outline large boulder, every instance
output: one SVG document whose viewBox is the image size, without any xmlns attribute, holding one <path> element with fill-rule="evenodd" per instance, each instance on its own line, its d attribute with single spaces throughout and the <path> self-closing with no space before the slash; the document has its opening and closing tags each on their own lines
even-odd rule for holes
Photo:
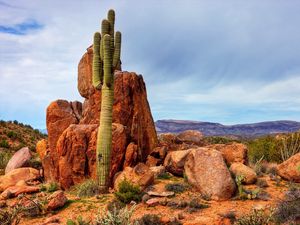
<svg viewBox="0 0 300 225">
<path fill-rule="evenodd" d="M 175 175 L 182 176 L 183 174 L 185 162 L 188 156 L 192 149 L 187 149 L 189 150 L 184 150 L 168 152 L 168 153 L 164 161 L 164 165 L 167 171 Z"/>
<path fill-rule="evenodd" d="M 56 148 L 56 144 L 58 139 L 65 129 L 71 124 L 75 124 L 79 122 L 79 120 L 76 115 L 78 112 L 75 113 L 73 109 L 73 105 L 77 105 L 75 103 L 69 102 L 65 100 L 57 100 L 53 102 L 47 107 L 46 114 L 46 122 L 48 134 L 48 140 L 50 149 L 54 149 Z M 81 104 L 78 101 L 77 104 Z"/>
<path fill-rule="evenodd" d="M 248 163 L 248 158 L 247 154 L 248 150 L 247 151 L 247 146 L 241 143 L 239 143 L 233 142 L 235 143 L 223 144 L 216 144 L 208 146 L 207 147 L 216 149 L 217 150 L 221 152 L 227 164 L 230 165 L 233 163 L 237 162 L 242 163 L 247 165 Z"/>
<path fill-rule="evenodd" d="M 6 174 L 15 169 L 27 166 L 29 162 L 32 157 L 32 155 L 28 147 L 23 147 L 14 154 L 7 164 L 7 165 L 5 169 L 5 174 Z"/>
<path fill-rule="evenodd" d="M 187 130 L 182 132 L 177 135 L 178 139 L 182 141 L 183 142 L 188 142 L 197 144 L 201 144 L 202 140 L 203 142 L 203 137 L 204 137 L 202 133 L 200 131 L 196 130 Z"/>
<path fill-rule="evenodd" d="M 70 125 L 63 133 L 60 137 L 57 144 L 57 153 L 59 157 L 59 161 L 58 165 L 59 171 L 59 181 L 62 188 L 66 189 L 75 184 L 82 182 L 87 177 L 96 178 L 96 146 L 98 125 Z M 110 177 L 112 177 L 122 168 L 127 144 L 127 139 L 124 125 L 118 124 L 113 124 L 113 140 L 111 162 Z"/>
<path fill-rule="evenodd" d="M 253 169 L 241 163 L 232 163 L 230 167 L 230 171 L 237 177 L 238 176 L 243 176 L 243 178 L 242 183 L 247 184 L 253 184 L 255 183 L 257 179 L 257 175 Z"/>
<path fill-rule="evenodd" d="M 137 185 L 143 190 L 154 182 L 154 174 L 148 166 L 142 163 L 138 163 L 134 168 L 128 167 L 127 167 L 121 172 L 117 174 L 116 175 L 114 183 L 114 189 L 118 191 L 119 187 L 119 185 L 122 181 L 126 180 L 135 185 Z"/>
<path fill-rule="evenodd" d="M 285 179 L 289 181 L 300 183 L 300 153 L 298 153 L 293 156 L 289 158 L 289 159 L 278 165 L 277 169 L 278 171 L 278 175 Z"/>
<path fill-rule="evenodd" d="M 149 104 L 147 100 L 147 96 L 145 84 L 142 76 L 134 73 L 124 72 L 119 71 L 115 73 L 113 116 L 113 122 L 122 124 L 128 128 L 127 130 L 131 141 L 139 145 L 141 152 L 139 157 L 140 157 L 144 160 L 150 152 L 157 145 L 157 136 Z M 98 124 L 100 116 L 101 95 L 101 91 L 96 90 L 84 101 L 83 108 L 83 117 L 80 122 L 80 124 Z M 92 89 L 89 85 L 87 89 Z"/>
<path fill-rule="evenodd" d="M 25 168 L 21 168 L 15 169 L 11 171 L 3 176 L 0 177 L 0 193 L 9 187 L 14 186 L 19 182 L 22 181 L 29 181 L 36 180 L 40 178 L 40 174 L 39 171 L 33 168 L 23 167 Z"/>
<path fill-rule="evenodd" d="M 234 193 L 235 193 L 236 187 L 234 180 L 233 180 L 229 171 L 220 152 L 213 149 L 205 148 L 199 148 L 191 150 L 187 157 L 184 168 L 185 174 L 189 183 L 197 189 L 200 193 L 204 195 L 209 196 L 214 200 L 225 200 L 231 198 Z"/>
</svg>

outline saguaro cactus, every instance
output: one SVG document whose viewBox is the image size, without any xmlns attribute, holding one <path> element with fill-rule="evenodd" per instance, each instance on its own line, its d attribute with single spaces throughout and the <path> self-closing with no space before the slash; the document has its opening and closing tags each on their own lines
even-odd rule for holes
<svg viewBox="0 0 300 225">
<path fill-rule="evenodd" d="M 100 189 L 103 192 L 107 192 L 110 182 L 109 174 L 111 158 L 112 138 L 112 115 L 114 96 L 114 71 L 120 69 L 121 39 L 121 33 L 117 31 L 114 38 L 114 31 L 115 13 L 113 10 L 109 10 L 108 15 L 108 20 L 105 19 L 102 21 L 101 34 L 97 31 L 94 35 L 94 40 L 93 47 L 94 51 L 93 62 L 93 86 L 102 92 L 100 123 L 98 131 L 96 152 L 97 164 L 97 176 Z"/>
</svg>

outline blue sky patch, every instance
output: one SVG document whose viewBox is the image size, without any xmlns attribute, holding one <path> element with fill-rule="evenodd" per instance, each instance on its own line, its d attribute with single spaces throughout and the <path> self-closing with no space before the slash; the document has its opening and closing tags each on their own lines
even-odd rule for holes
<svg viewBox="0 0 300 225">
<path fill-rule="evenodd" d="M 32 31 L 39 30 L 43 28 L 43 25 L 34 20 L 27 20 L 27 21 L 11 26 L 0 25 L 0 32 L 3 33 L 7 33 L 17 35 L 25 35 Z"/>
</svg>

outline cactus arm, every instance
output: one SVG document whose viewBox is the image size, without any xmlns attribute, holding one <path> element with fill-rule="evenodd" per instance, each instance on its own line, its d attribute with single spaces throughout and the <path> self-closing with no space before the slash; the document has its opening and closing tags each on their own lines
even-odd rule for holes
<svg viewBox="0 0 300 225">
<path fill-rule="evenodd" d="M 100 48 L 101 36 L 99 32 L 97 32 L 94 34 L 93 45 L 93 53 L 94 51 L 93 60 L 93 70 L 92 83 L 95 88 L 99 90 L 101 88 L 103 80 L 102 66 L 102 62 L 100 59 Z"/>
<path fill-rule="evenodd" d="M 102 19 L 101 28 L 102 39 L 100 45 L 100 55 L 102 62 L 104 59 L 104 51 L 103 42 L 103 38 L 105 35 L 110 33 L 110 22 L 108 20 L 104 19 L 103 21 Z"/>
<path fill-rule="evenodd" d="M 115 45 L 113 59 L 113 68 L 116 69 L 117 69 L 120 62 L 121 48 L 121 32 L 117 31 L 115 37 Z"/>
</svg>

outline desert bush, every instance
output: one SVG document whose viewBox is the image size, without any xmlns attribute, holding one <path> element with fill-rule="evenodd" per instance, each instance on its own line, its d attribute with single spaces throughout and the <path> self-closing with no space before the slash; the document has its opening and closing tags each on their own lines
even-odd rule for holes
<svg viewBox="0 0 300 225">
<path fill-rule="evenodd" d="M 10 145 L 7 140 L 4 139 L 0 141 L 0 147 L 5 148 L 10 148 Z"/>
<path fill-rule="evenodd" d="M 262 210 L 253 210 L 252 212 L 237 219 L 234 225 L 269 225 L 272 220 L 272 212 L 271 212 L 268 214 L 266 213 Z"/>
<path fill-rule="evenodd" d="M 256 185 L 261 188 L 264 188 L 269 187 L 269 186 L 266 180 L 262 178 L 258 178 L 256 182 Z"/>
<path fill-rule="evenodd" d="M 77 221 L 74 221 L 70 219 L 67 220 L 67 225 L 92 225 L 91 221 L 87 221 L 82 218 L 82 216 L 78 216 L 76 220 Z"/>
<path fill-rule="evenodd" d="M 10 152 L 4 151 L 0 151 L 0 169 L 5 169 L 8 162 L 12 156 L 12 153 Z"/>
<path fill-rule="evenodd" d="M 18 138 L 18 134 L 16 132 L 12 131 L 8 131 L 7 134 L 8 137 L 15 140 L 16 139 Z"/>
<path fill-rule="evenodd" d="M 55 182 L 53 182 L 49 183 L 49 185 L 47 187 L 47 192 L 51 192 L 49 193 L 57 191 L 59 189 L 59 185 Z"/>
<path fill-rule="evenodd" d="M 99 194 L 99 187 L 96 181 L 89 179 L 82 183 L 75 186 L 75 190 L 78 197 L 91 197 L 96 195 Z"/>
<path fill-rule="evenodd" d="M 189 206 L 188 210 L 189 212 L 193 212 L 197 211 L 201 209 L 207 208 L 211 207 L 209 205 L 202 202 L 198 199 L 197 198 L 193 198 L 188 204 L 188 208 Z"/>
<path fill-rule="evenodd" d="M 130 203 L 131 201 L 140 202 L 142 197 L 142 193 L 139 187 L 139 186 L 131 184 L 129 181 L 125 180 L 123 180 L 119 185 L 119 191 L 115 192 L 115 195 L 118 200 L 126 204 Z"/>
<path fill-rule="evenodd" d="M 131 219 L 135 206 L 133 206 L 130 208 L 126 207 L 119 210 L 117 209 L 115 209 L 111 211 L 106 211 L 104 210 L 100 211 L 96 217 L 94 225 L 140 225 L 136 222 L 131 222 Z"/>
<path fill-rule="evenodd" d="M 250 161 L 254 163 L 261 159 L 263 156 L 263 159 L 269 162 L 281 162 L 281 158 L 280 149 L 281 142 L 273 136 L 264 136 L 266 137 L 261 137 L 247 142 L 248 150 L 248 156 Z"/>
<path fill-rule="evenodd" d="M 155 214 L 145 214 L 147 215 L 143 215 L 140 219 L 136 221 L 139 225 L 163 225 L 163 223 L 161 221 L 159 216 Z"/>
<path fill-rule="evenodd" d="M 107 208 L 108 211 L 113 212 L 115 210 L 120 210 L 126 206 L 127 205 L 123 203 L 116 199 L 114 199 L 108 203 Z"/>
<path fill-rule="evenodd" d="M 219 215 L 223 218 L 228 218 L 230 220 L 231 224 L 235 224 L 234 223 L 236 220 L 236 216 L 235 212 L 231 211 L 228 212 L 223 214 L 221 214 Z"/>
<path fill-rule="evenodd" d="M 12 209 L 8 210 L 6 210 L 0 209 L 0 224 L 3 225 L 15 225 L 19 224 L 20 220 L 20 216 L 19 213 L 20 213 L 19 209 L 15 208 Z"/>
<path fill-rule="evenodd" d="M 167 180 L 172 178 L 172 176 L 167 172 L 165 172 L 160 174 L 156 177 L 159 179 Z"/>
<path fill-rule="evenodd" d="M 274 215 L 276 222 L 281 224 L 286 222 L 296 220 L 294 219 L 300 218 L 300 188 L 295 186 L 293 186 L 286 192 L 285 197 L 285 198 L 278 203 Z"/>
<path fill-rule="evenodd" d="M 181 193 L 187 190 L 187 188 L 188 188 L 186 184 L 180 183 L 170 183 L 165 185 L 165 189 L 168 191 L 173 191 L 175 193 Z"/>
<path fill-rule="evenodd" d="M 237 142 L 237 141 L 226 137 L 214 136 L 208 136 L 210 137 L 205 137 L 204 139 L 207 144 L 225 144 L 230 143 L 234 141 Z"/>
<path fill-rule="evenodd" d="M 282 140 L 282 145 L 280 149 L 281 156 L 281 160 L 284 161 L 288 159 L 292 156 L 300 152 L 300 132 L 296 132 L 296 133 L 289 134 L 283 137 Z"/>
<path fill-rule="evenodd" d="M 238 188 L 238 194 L 237 198 L 241 200 L 250 200 L 257 199 L 260 191 L 259 189 L 253 190 L 248 190 L 243 187 L 242 183 L 244 179 L 244 176 L 240 175 L 241 176 L 236 176 L 235 180 Z"/>
</svg>

